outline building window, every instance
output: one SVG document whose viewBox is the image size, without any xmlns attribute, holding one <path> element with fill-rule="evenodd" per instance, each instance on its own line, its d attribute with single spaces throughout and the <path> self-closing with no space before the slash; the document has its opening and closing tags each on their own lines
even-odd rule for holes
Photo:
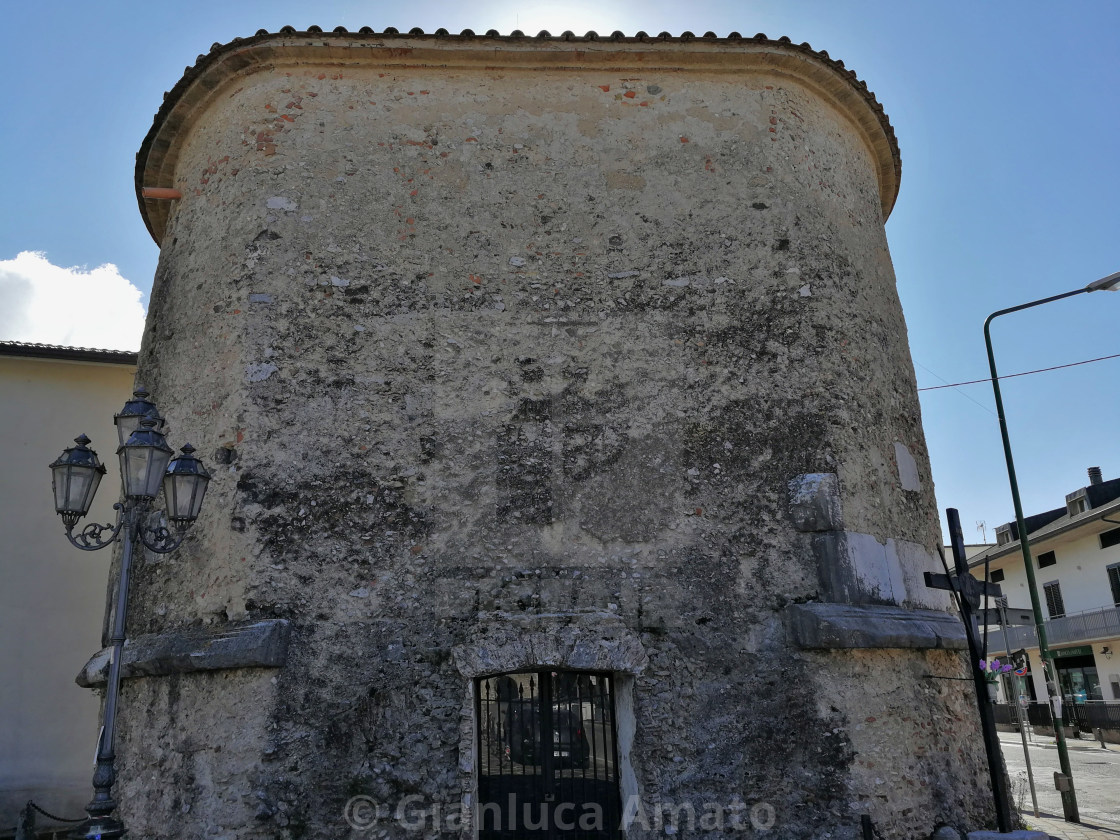
<svg viewBox="0 0 1120 840">
<path fill-rule="evenodd" d="M 1120 563 L 1107 566 L 1107 572 L 1113 599 L 1115 605 L 1120 606 Z"/>
<path fill-rule="evenodd" d="M 1067 509 L 1070 516 L 1076 516 L 1086 511 L 1086 499 L 1084 496 L 1080 496 L 1071 500 L 1067 501 Z"/>
<path fill-rule="evenodd" d="M 1120 544 L 1120 528 L 1115 528 L 1099 534 L 1101 549 L 1112 547 Z"/>
<path fill-rule="evenodd" d="M 1044 590 L 1047 609 L 1050 618 L 1057 618 L 1065 615 L 1064 603 L 1062 597 L 1059 582 L 1055 581 L 1044 585 Z"/>
<path fill-rule="evenodd" d="M 995 569 L 990 572 L 989 580 L 994 583 L 998 583 L 1004 581 L 1005 577 L 1005 571 L 1002 569 Z"/>
<path fill-rule="evenodd" d="M 1037 564 L 1039 568 L 1043 568 L 1055 565 L 1056 563 L 1056 556 L 1054 551 L 1049 551 L 1039 554 L 1037 557 Z"/>
<path fill-rule="evenodd" d="M 1004 525 L 996 527 L 997 544 L 1001 546 L 1011 542 L 1011 534 L 1009 525 Z"/>
</svg>

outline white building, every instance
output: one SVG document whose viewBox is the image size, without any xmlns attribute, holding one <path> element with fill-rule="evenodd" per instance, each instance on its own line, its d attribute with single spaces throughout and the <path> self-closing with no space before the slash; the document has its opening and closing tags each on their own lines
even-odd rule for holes
<svg viewBox="0 0 1120 840">
<path fill-rule="evenodd" d="M 0 507 L 0 628 L 5 642 L 0 647 L 0 717 L 0 837 L 13 828 L 27 799 L 61 816 L 79 816 L 92 795 L 93 755 L 98 732 L 99 695 L 75 685 L 75 677 L 92 652 L 100 648 L 112 549 L 87 553 L 70 546 L 54 507 L 48 466 L 78 434 L 86 433 L 110 470 L 86 522 L 112 522 L 119 484 L 116 474 L 117 434 L 112 420 L 131 393 L 137 358 L 135 353 L 0 341 Z"/>
<path fill-rule="evenodd" d="M 1065 702 L 1120 701 L 1120 568 L 1120 478 L 1103 481 L 1099 468 L 1089 468 L 1089 484 L 1065 496 L 1065 506 L 1025 518 L 1040 601 L 1048 616 L 1045 628 Z M 968 560 L 974 575 L 1000 584 L 1011 608 L 1030 609 L 1031 604 L 1016 523 L 1012 522 L 996 528 L 997 544 Z M 1017 695 L 1026 695 L 1032 700 L 1044 700 L 1047 694 L 1034 626 L 1009 627 L 1006 645 L 1001 628 L 989 627 L 989 657 L 1025 648 L 1030 658 L 1029 674 L 1000 689 L 1005 699 L 1009 688 Z"/>
</svg>

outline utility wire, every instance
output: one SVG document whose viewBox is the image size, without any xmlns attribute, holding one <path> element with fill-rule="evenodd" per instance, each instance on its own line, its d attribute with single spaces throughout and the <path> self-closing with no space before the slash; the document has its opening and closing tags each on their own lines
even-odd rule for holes
<svg viewBox="0 0 1120 840">
<path fill-rule="evenodd" d="M 999 377 L 999 379 L 1006 379 L 1077 366 L 1111 359 L 1120 358 L 1120 353 L 1107 356 L 1034 370 L 1012 374 L 1006 374 Z M 921 388 L 916 389 L 920 391 L 927 391 L 967 385 L 991 382 L 991 378 L 981 379 Z"/>
<path fill-rule="evenodd" d="M 994 417 L 998 415 L 990 408 L 969 395 L 968 393 L 962 390 L 955 391 L 962 397 L 971 402 Z M 944 383 L 945 379 L 919 362 L 915 362 L 916 365 L 929 373 Z M 948 384 L 942 387 L 956 387 Z"/>
</svg>

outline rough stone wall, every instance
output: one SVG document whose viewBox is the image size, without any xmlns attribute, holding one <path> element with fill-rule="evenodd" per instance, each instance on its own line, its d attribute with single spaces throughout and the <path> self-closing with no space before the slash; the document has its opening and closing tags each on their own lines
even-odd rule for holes
<svg viewBox="0 0 1120 840">
<path fill-rule="evenodd" d="M 885 837 L 923 837 L 939 820 L 974 826 L 988 818 L 982 752 L 965 694 L 928 676 L 961 675 L 961 656 L 946 651 L 800 650 L 791 639 L 784 608 L 822 598 L 822 556 L 812 531 L 840 532 L 857 567 L 860 539 L 905 561 L 890 593 L 855 601 L 944 608 L 915 582 L 937 541 L 934 501 L 903 322 L 887 248 L 874 157 L 852 122 L 809 86 L 778 73 L 285 66 L 282 62 L 223 83 L 185 127 L 171 185 L 183 191 L 165 232 L 139 374 L 169 416 L 175 440 L 191 439 L 217 473 L 194 541 L 136 575 L 132 633 L 268 618 L 288 618 L 294 631 L 285 668 L 136 678 L 125 683 L 120 756 L 124 818 L 138 837 L 344 837 L 343 804 L 358 792 L 390 804 L 411 793 L 453 810 L 475 790 L 471 678 L 494 666 L 607 664 L 625 678 L 633 708 L 632 783 L 645 801 L 770 803 L 776 837 L 856 837 L 860 813 L 870 813 Z M 805 474 L 834 474 L 843 522 L 798 529 L 791 518 L 790 482 Z M 417 836 L 387 822 L 377 836 Z M 531 632 L 566 644 L 523 643 Z"/>
</svg>

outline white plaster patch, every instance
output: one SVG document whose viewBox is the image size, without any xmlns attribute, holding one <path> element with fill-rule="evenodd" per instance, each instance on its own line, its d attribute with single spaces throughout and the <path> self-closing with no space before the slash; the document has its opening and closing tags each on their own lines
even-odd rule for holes
<svg viewBox="0 0 1120 840">
<path fill-rule="evenodd" d="M 899 479 L 903 490 L 912 491 L 920 491 L 922 488 L 915 459 L 905 445 L 896 441 L 894 445 L 896 460 L 898 468 Z"/>
<path fill-rule="evenodd" d="M 278 209 L 286 211 L 294 211 L 297 207 L 296 203 L 290 199 L 282 196 L 274 196 L 267 199 L 266 206 L 270 209 Z"/>
</svg>

